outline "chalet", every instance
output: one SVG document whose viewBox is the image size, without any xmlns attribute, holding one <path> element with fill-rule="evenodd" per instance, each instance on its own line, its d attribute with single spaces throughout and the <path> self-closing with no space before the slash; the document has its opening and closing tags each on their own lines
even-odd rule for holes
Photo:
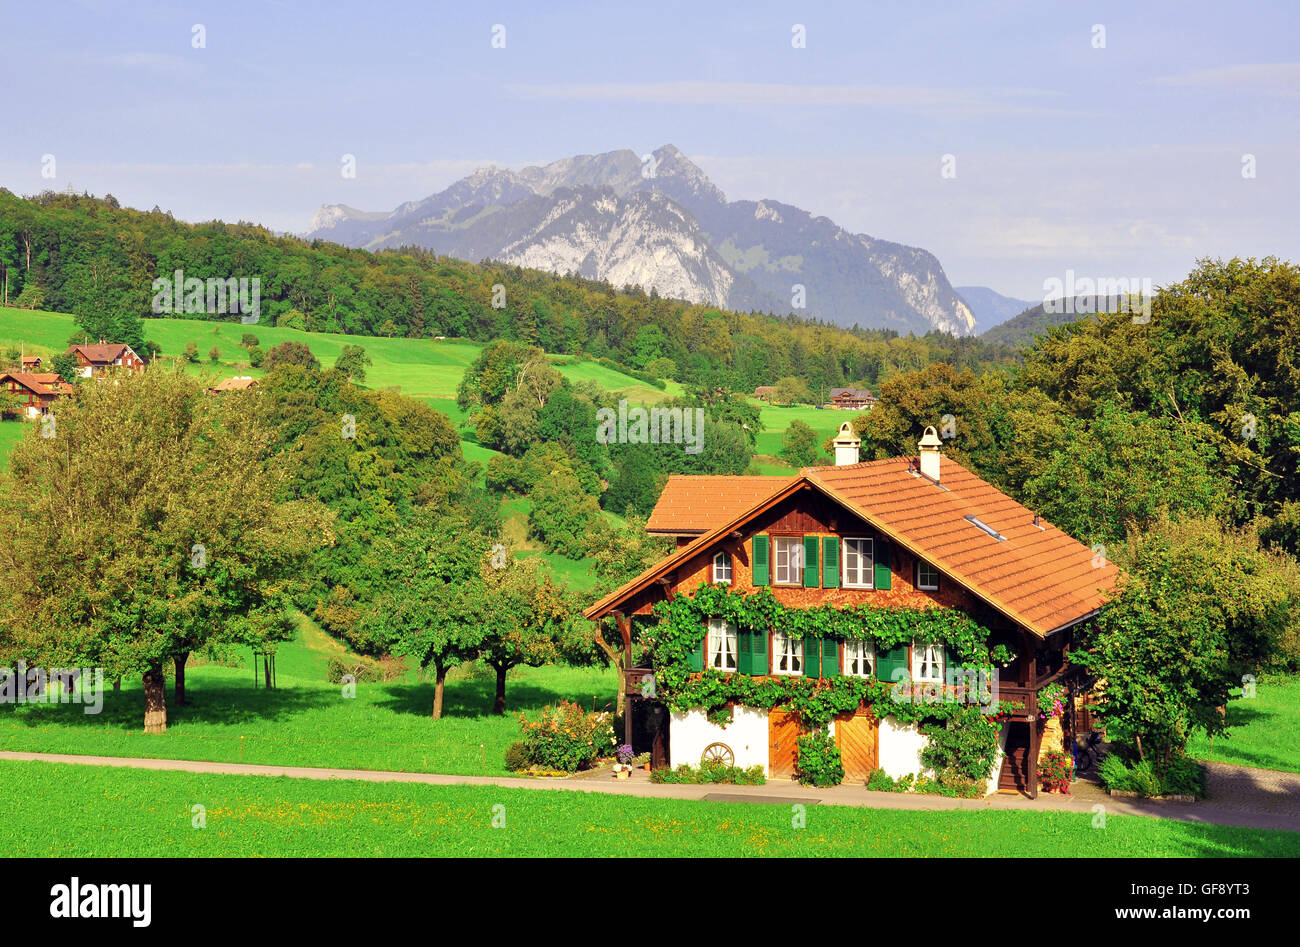
<svg viewBox="0 0 1300 947">
<path fill-rule="evenodd" d="M 50 406 L 59 398 L 71 394 L 72 388 L 56 373 L 37 373 L 19 372 L 0 375 L 0 388 L 18 399 L 23 416 L 30 419 L 38 418 L 49 412 Z"/>
<path fill-rule="evenodd" d="M 21 356 L 21 368 L 23 372 L 38 372 L 42 364 L 42 358 L 39 356 Z"/>
<path fill-rule="evenodd" d="M 67 351 L 77 362 L 79 376 L 86 378 L 94 377 L 112 370 L 121 370 L 131 374 L 145 369 L 145 362 L 130 346 L 122 343 L 106 343 L 102 340 L 96 344 L 80 344 L 71 346 Z"/>
<path fill-rule="evenodd" d="M 728 760 L 739 766 L 761 765 L 771 778 L 792 776 L 800 718 L 773 707 L 733 706 L 729 722 L 715 722 L 701 709 L 671 709 L 654 692 L 655 667 L 632 667 L 632 638 L 650 622 L 655 605 L 725 585 L 727 594 L 770 594 L 784 610 L 884 606 L 927 616 L 932 609 L 953 610 L 988 631 L 987 644 L 1005 655 L 994 684 L 1000 712 L 997 754 L 987 782 L 990 791 L 1037 792 L 1037 760 L 1045 731 L 1036 697 L 1050 683 L 1066 690 L 1065 715 L 1048 723 L 1062 751 L 1074 737 L 1073 699 L 1087 684 L 1064 656 L 1078 626 L 1094 617 L 1120 574 L 1115 566 L 941 453 L 935 428 L 927 428 L 916 456 L 859 463 L 860 441 L 846 422 L 834 442 L 836 465 L 805 468 L 793 476 L 671 476 L 646 528 L 678 539 L 676 551 L 583 612 L 592 621 L 613 615 L 624 640 L 627 742 L 652 750 L 655 765 L 699 764 L 705 758 Z M 728 621 L 700 615 L 699 649 L 690 655 L 688 681 L 707 668 L 725 675 L 817 678 L 817 688 L 842 675 L 871 681 L 944 682 L 959 663 L 946 645 L 915 639 L 877 650 L 870 637 L 791 637 L 779 627 L 736 628 Z M 861 783 L 877 767 L 896 778 L 924 772 L 920 756 L 927 740 L 917 725 L 863 705 L 835 717 L 826 729 L 840 746 L 847 780 Z"/>
<path fill-rule="evenodd" d="M 258 384 L 258 380 L 249 376 L 237 376 L 235 377 L 223 380 L 213 387 L 207 390 L 212 394 L 219 394 L 228 391 L 241 391 L 250 389 L 254 387 Z"/>
<path fill-rule="evenodd" d="M 869 390 L 844 387 L 831 389 L 828 403 L 830 407 L 849 410 L 871 410 L 878 400 Z"/>
</svg>

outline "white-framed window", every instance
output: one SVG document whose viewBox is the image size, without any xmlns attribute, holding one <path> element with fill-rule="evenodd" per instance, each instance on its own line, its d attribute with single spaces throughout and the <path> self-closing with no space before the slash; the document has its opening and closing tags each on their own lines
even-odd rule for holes
<svg viewBox="0 0 1300 947">
<path fill-rule="evenodd" d="M 916 569 L 917 582 L 915 587 L 920 590 L 939 590 L 939 572 L 935 567 L 921 560 L 917 560 Z"/>
<path fill-rule="evenodd" d="M 913 657 L 912 677 L 914 681 L 942 683 L 944 679 L 944 650 L 942 644 L 932 643 L 914 643 L 912 651 Z"/>
<path fill-rule="evenodd" d="M 801 537 L 772 537 L 774 571 L 774 583 L 782 585 L 801 585 L 803 580 L 803 546 Z"/>
<path fill-rule="evenodd" d="M 712 574 L 712 582 L 720 584 L 732 584 L 732 559 L 727 553 L 720 551 L 713 557 Z"/>
<path fill-rule="evenodd" d="M 738 670 L 738 646 L 736 626 L 719 618 L 710 618 L 708 622 L 707 651 L 708 667 L 717 670 L 726 672 Z"/>
<path fill-rule="evenodd" d="M 852 588 L 872 588 L 874 584 L 873 561 L 873 540 L 865 538 L 847 538 L 843 540 L 844 586 Z"/>
<path fill-rule="evenodd" d="M 773 631 L 773 673 L 779 675 L 801 675 L 803 671 L 803 639 L 794 639 L 780 631 Z"/>
<path fill-rule="evenodd" d="M 873 642 L 865 639 L 851 639 L 844 642 L 843 673 L 848 676 L 867 678 L 875 678 L 876 656 Z"/>
</svg>

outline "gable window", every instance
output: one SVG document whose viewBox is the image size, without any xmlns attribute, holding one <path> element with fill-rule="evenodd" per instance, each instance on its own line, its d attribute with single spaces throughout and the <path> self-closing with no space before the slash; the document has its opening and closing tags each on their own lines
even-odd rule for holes
<svg viewBox="0 0 1300 947">
<path fill-rule="evenodd" d="M 721 671 L 736 671 L 738 666 L 738 653 L 737 630 L 735 625 L 719 618 L 710 618 L 708 624 L 707 649 L 708 667 Z"/>
<path fill-rule="evenodd" d="M 843 554 L 844 566 L 844 586 L 852 588 L 873 588 L 873 540 L 864 538 L 847 538 L 843 540 L 844 550 Z"/>
<path fill-rule="evenodd" d="M 913 663 L 912 676 L 915 681 L 940 683 L 944 682 L 944 669 L 943 665 L 944 651 L 942 645 L 934 643 L 913 644 Z"/>
<path fill-rule="evenodd" d="M 712 568 L 712 582 L 719 584 L 731 584 L 732 580 L 732 563 L 731 558 L 726 552 L 719 552 L 714 556 Z"/>
<path fill-rule="evenodd" d="M 773 537 L 772 541 L 774 549 L 774 583 L 784 585 L 801 585 L 803 580 L 803 546 L 801 537 Z"/>
<path fill-rule="evenodd" d="M 871 678 L 875 676 L 876 659 L 874 645 L 871 641 L 860 639 L 855 640 L 845 640 L 844 645 L 843 672 L 848 676 Z"/>
<path fill-rule="evenodd" d="M 917 559 L 916 573 L 917 577 L 916 588 L 922 590 L 938 590 L 939 586 L 939 575 L 938 570 L 929 564 Z"/>
<path fill-rule="evenodd" d="M 803 639 L 794 639 L 780 631 L 773 631 L 773 673 L 779 675 L 801 675 L 803 671 Z"/>
</svg>

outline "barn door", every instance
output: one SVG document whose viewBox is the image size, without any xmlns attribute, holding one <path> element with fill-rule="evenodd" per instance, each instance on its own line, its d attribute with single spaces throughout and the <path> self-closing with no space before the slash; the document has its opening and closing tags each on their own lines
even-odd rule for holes
<svg viewBox="0 0 1300 947">
<path fill-rule="evenodd" d="M 864 783 L 872 771 L 878 767 L 879 730 L 876 718 L 866 709 L 860 708 L 855 712 L 843 713 L 836 717 L 835 732 L 836 743 L 841 752 L 846 781 Z"/>
<path fill-rule="evenodd" d="M 769 714 L 769 776 L 775 778 L 793 778 L 797 756 L 796 741 L 799 735 L 797 714 L 773 709 Z"/>
</svg>

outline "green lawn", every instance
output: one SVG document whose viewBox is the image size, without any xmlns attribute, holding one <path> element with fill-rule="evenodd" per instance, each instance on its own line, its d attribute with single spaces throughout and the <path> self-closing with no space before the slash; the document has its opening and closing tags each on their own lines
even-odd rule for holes
<svg viewBox="0 0 1300 947">
<path fill-rule="evenodd" d="M 99 715 L 85 714 L 80 704 L 0 705 L 0 749 L 306 765 L 506 776 L 503 759 L 506 747 L 520 737 L 516 711 L 532 712 L 565 697 L 589 707 L 612 705 L 618 679 L 613 669 L 519 668 L 508 676 L 506 716 L 491 715 L 495 678 L 478 667 L 453 674 L 447 685 L 444 719 L 431 721 L 433 683 L 420 681 L 413 670 L 403 682 L 357 684 L 355 698 L 344 698 L 340 687 L 326 682 L 326 663 L 332 654 L 345 653 L 343 647 L 303 618 L 296 642 L 282 645 L 277 656 L 278 689 L 254 688 L 252 667 L 192 666 L 186 670 L 189 707 L 174 707 L 168 667 L 169 730 L 163 735 L 142 735 L 143 697 L 139 680 L 124 680 L 121 693 L 113 694 L 106 681 L 104 709 Z"/>
<path fill-rule="evenodd" d="M 1236 697 L 1228 703 L 1227 722 L 1230 728 L 1228 738 L 1216 737 L 1212 744 L 1203 734 L 1198 734 L 1191 742 L 1189 752 L 1195 758 L 1234 764 L 1300 773 L 1300 675 L 1268 675 L 1257 680 L 1255 698 Z"/>
<path fill-rule="evenodd" d="M 820 409 L 808 406 L 779 407 L 752 400 L 752 404 L 762 405 L 762 419 L 766 429 L 756 437 L 756 454 L 778 457 L 784 435 L 793 420 L 799 420 L 809 425 L 822 439 L 834 436 L 843 422 L 852 421 L 858 412 L 829 409 Z"/>
<path fill-rule="evenodd" d="M 895 857 L 1108 856 L 1300 856 L 1300 835 L 1112 814 L 1103 829 L 1092 828 L 1092 814 L 875 810 L 826 805 L 806 806 L 804 827 L 795 828 L 791 806 L 602 796 L 566 791 L 376 783 L 110 769 L 38 762 L 0 761 L 0 843 L 10 857 L 381 856 Z M 194 824 L 202 806 L 203 827 Z"/>
</svg>

